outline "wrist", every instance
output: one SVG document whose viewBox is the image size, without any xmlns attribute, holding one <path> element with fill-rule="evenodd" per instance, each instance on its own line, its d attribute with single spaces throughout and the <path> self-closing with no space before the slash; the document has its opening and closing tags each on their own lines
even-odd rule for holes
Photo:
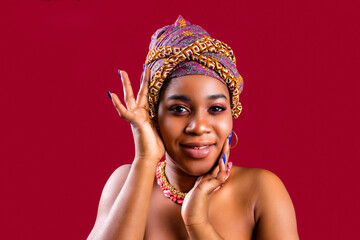
<svg viewBox="0 0 360 240">
<path fill-rule="evenodd" d="M 159 158 L 153 157 L 139 156 L 135 156 L 135 157 L 132 164 L 135 167 L 142 167 L 152 169 L 156 169 L 156 168 L 158 164 L 161 159 Z"/>
</svg>

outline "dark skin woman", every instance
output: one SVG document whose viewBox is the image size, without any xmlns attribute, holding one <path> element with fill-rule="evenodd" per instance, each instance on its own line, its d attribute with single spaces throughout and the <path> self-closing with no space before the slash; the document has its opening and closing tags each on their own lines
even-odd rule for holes
<svg viewBox="0 0 360 240">
<path fill-rule="evenodd" d="M 150 77 L 150 70 L 147 66 L 144 71 L 142 83 L 137 97 L 134 96 L 129 77 L 125 71 L 120 71 L 124 92 L 125 105 L 123 105 L 115 93 L 110 93 L 113 103 L 120 116 L 129 122 L 132 130 L 135 146 L 135 156 L 131 165 L 124 165 L 115 170 L 105 185 L 100 201 L 96 221 L 88 239 L 231 239 L 294 240 L 298 239 L 295 212 L 289 195 L 280 179 L 272 173 L 266 170 L 233 166 L 229 176 L 226 180 L 226 169 L 230 158 L 235 156 L 230 156 L 229 138 L 233 127 L 229 89 L 226 85 L 217 79 L 202 75 L 188 75 L 170 79 L 161 92 L 155 121 L 149 114 L 148 91 Z M 174 203 L 165 197 L 155 178 L 157 166 L 165 154 L 166 161 L 165 175 L 171 185 L 179 191 L 187 193 L 182 205 Z"/>
</svg>

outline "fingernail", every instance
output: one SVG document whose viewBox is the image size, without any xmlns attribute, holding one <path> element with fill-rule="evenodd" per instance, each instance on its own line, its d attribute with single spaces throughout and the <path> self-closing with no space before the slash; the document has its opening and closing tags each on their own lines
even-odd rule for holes
<svg viewBox="0 0 360 240">
<path fill-rule="evenodd" d="M 222 156 L 224 164 L 226 163 L 226 157 L 224 153 Z"/>
<path fill-rule="evenodd" d="M 118 70 L 118 73 L 122 81 L 121 73 L 121 70 Z"/>
<path fill-rule="evenodd" d="M 107 93 L 109 97 L 111 101 L 112 99 L 111 94 L 108 90 Z"/>
<path fill-rule="evenodd" d="M 142 84 L 144 76 L 145 66 L 145 64 L 143 64 L 143 70 L 140 81 L 140 84 Z"/>
<path fill-rule="evenodd" d="M 229 146 L 230 146 L 233 134 L 233 133 L 232 131 L 229 137 Z"/>
</svg>

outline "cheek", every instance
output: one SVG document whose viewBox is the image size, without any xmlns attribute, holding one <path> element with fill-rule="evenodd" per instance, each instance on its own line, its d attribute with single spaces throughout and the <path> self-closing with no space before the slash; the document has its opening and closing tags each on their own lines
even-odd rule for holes
<svg viewBox="0 0 360 240">
<path fill-rule="evenodd" d="M 161 121 L 160 124 L 160 133 L 162 138 L 165 142 L 165 143 L 167 142 L 174 137 L 174 132 L 170 130 L 173 128 L 173 124 L 172 122 L 165 119 L 166 120 Z"/>
<path fill-rule="evenodd" d="M 224 119 L 216 121 L 216 130 L 220 139 L 223 141 L 227 140 L 226 139 L 230 134 L 232 130 L 233 124 L 232 118 L 230 115 L 229 117 L 225 117 Z"/>
<path fill-rule="evenodd" d="M 171 116 L 167 116 L 166 114 L 159 114 L 159 118 L 158 120 L 160 133 L 163 140 L 166 148 L 169 149 L 170 145 L 174 144 L 174 140 L 176 143 L 176 139 L 182 134 L 183 130 L 183 124 L 179 119 L 171 118 Z"/>
</svg>

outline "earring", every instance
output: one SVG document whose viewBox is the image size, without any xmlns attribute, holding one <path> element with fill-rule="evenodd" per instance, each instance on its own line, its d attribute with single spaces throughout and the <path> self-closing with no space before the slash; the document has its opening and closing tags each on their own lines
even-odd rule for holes
<svg viewBox="0 0 360 240">
<path fill-rule="evenodd" d="M 235 135 L 236 141 L 235 145 L 232 146 L 230 145 L 230 149 L 232 149 L 235 148 L 237 145 L 238 144 L 238 137 L 237 137 L 237 134 L 235 133 L 235 131 L 232 131 L 233 135 Z M 232 144 L 230 143 L 230 144 Z"/>
</svg>

